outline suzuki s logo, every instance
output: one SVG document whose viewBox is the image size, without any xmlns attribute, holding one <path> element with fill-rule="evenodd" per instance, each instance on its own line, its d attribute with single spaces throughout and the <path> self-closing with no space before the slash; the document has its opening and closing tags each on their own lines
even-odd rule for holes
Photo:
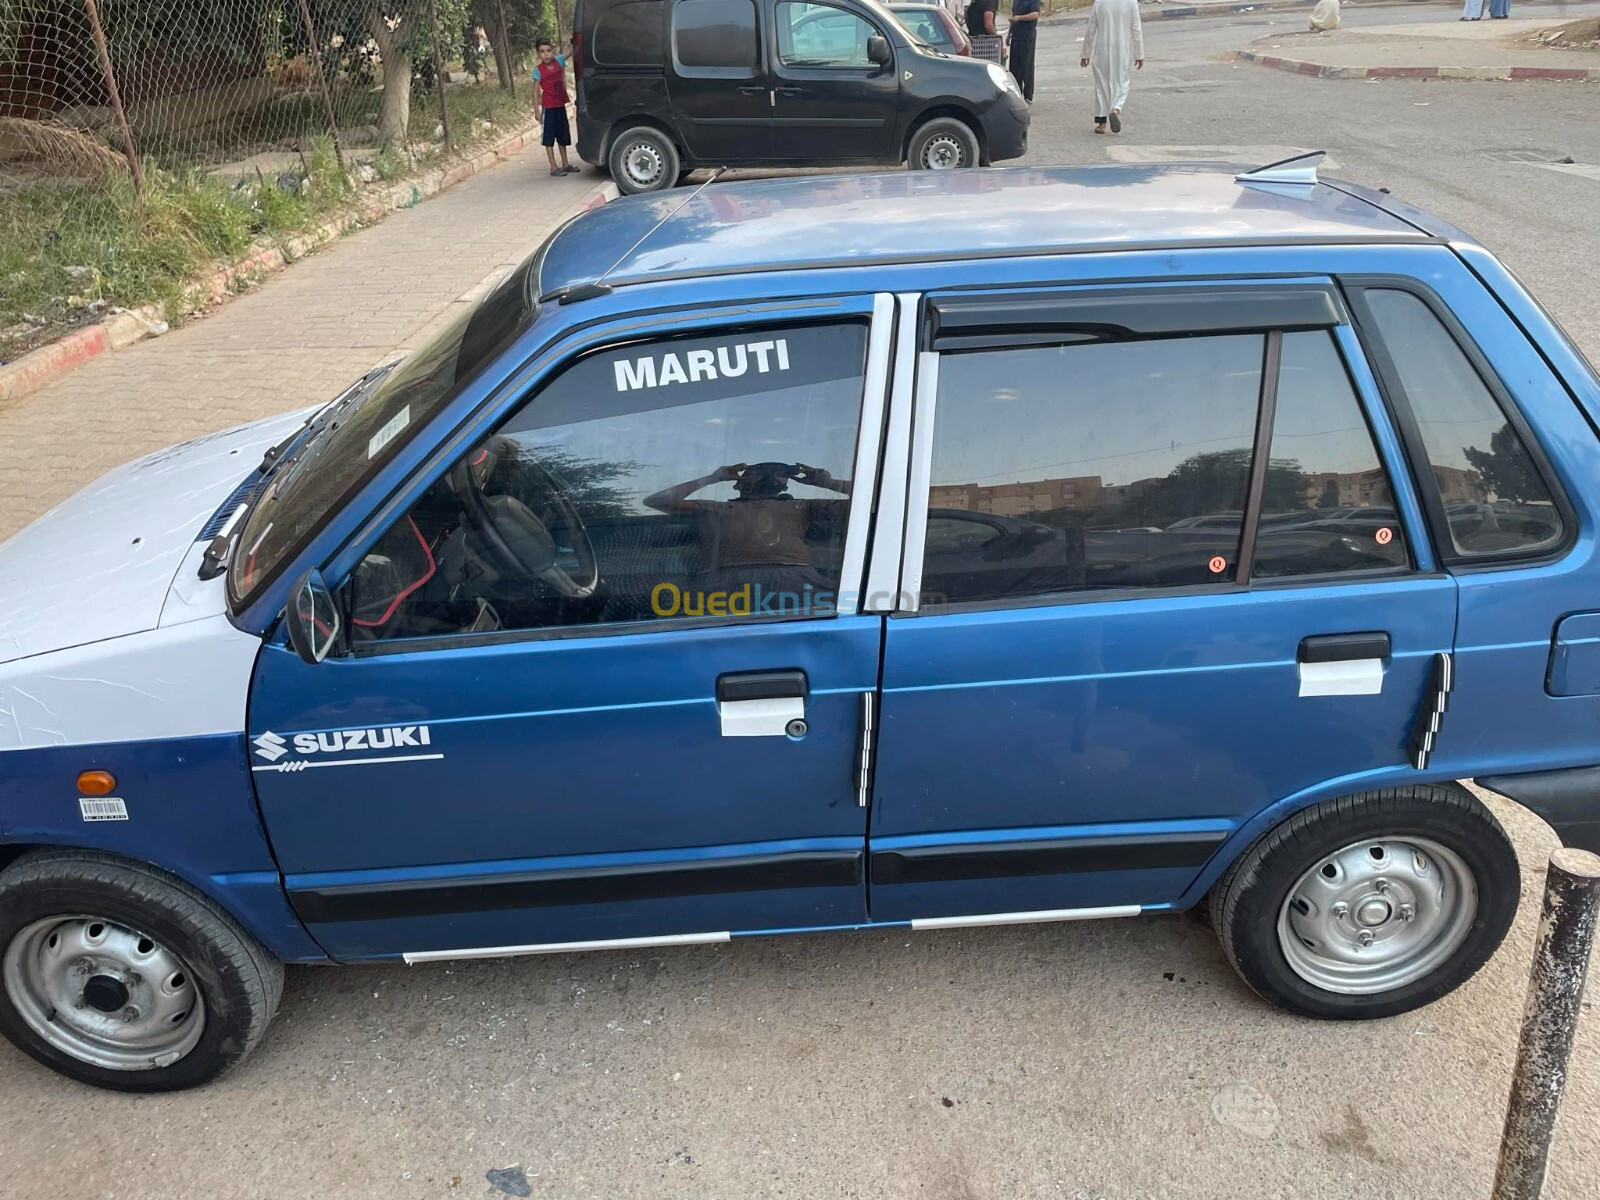
<svg viewBox="0 0 1600 1200">
<path fill-rule="evenodd" d="M 427 725 L 405 725 L 299 733 L 287 738 L 269 730 L 252 740 L 255 751 L 267 763 L 253 765 L 252 770 L 294 773 L 313 768 L 399 763 L 441 759 L 445 756 L 438 752 L 426 752 L 431 745 L 431 731 Z M 298 757 L 279 762 L 292 752 Z"/>
<path fill-rule="evenodd" d="M 252 744 L 256 747 L 255 753 L 270 762 L 274 762 L 287 753 L 287 743 L 285 739 L 272 732 L 268 731 L 254 739 Z"/>
</svg>

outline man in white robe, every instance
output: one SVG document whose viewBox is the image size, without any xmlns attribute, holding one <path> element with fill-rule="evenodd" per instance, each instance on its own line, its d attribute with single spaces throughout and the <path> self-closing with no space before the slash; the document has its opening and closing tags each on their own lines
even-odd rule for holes
<svg viewBox="0 0 1600 1200">
<path fill-rule="evenodd" d="M 1309 24 L 1310 31 L 1315 32 L 1333 31 L 1340 27 L 1341 19 L 1340 0 L 1319 0 L 1311 13 Z"/>
<path fill-rule="evenodd" d="M 1144 55 L 1138 0 L 1095 0 L 1082 46 L 1081 68 L 1092 65 L 1095 96 L 1095 133 L 1106 134 L 1108 123 L 1111 133 L 1121 133 L 1121 112 L 1127 101 L 1132 69 L 1143 69 Z"/>
</svg>

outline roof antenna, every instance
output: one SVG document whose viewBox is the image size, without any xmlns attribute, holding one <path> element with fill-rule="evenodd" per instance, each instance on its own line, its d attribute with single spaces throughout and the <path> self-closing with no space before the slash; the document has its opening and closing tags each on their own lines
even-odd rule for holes
<svg viewBox="0 0 1600 1200">
<path fill-rule="evenodd" d="M 553 296 L 563 305 L 582 300 L 596 298 L 610 293 L 612 289 L 604 282 L 633 252 L 686 206 L 698 197 L 705 188 L 716 181 L 729 169 L 722 165 L 714 169 L 711 176 L 625 250 L 599 277 L 592 281 L 559 289 Z"/>
<path fill-rule="evenodd" d="M 1315 185 L 1318 181 L 1318 169 L 1326 155 L 1326 151 L 1316 150 L 1296 155 L 1238 174 L 1235 178 L 1236 182 L 1244 184 Z"/>
</svg>

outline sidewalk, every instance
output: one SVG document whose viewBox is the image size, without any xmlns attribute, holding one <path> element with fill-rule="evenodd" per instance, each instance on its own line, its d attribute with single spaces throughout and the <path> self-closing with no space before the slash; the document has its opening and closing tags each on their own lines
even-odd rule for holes
<svg viewBox="0 0 1600 1200">
<path fill-rule="evenodd" d="M 338 240 L 200 321 L 119 352 L 100 356 L 43 390 L 0 407 L 0 541 L 110 467 L 187 438 L 330 398 L 365 370 L 426 335 L 450 306 L 527 256 L 558 223 L 598 198 L 605 176 L 586 169 L 581 175 L 550 179 L 540 147 L 529 147 L 421 205 L 395 213 L 377 225 Z"/>
<path fill-rule="evenodd" d="M 1141 20 L 1145 22 L 1164 19 L 1219 17 L 1297 10 L 1309 13 L 1317 0 L 1200 0 L 1194 4 L 1181 0 L 1140 0 Z M 1446 5 L 1460 8 L 1458 0 L 1343 0 L 1342 8 L 1371 7 L 1400 7 L 1410 4 L 1422 6 Z M 1055 14 L 1041 21 L 1041 26 L 1087 22 L 1088 7 Z"/>
<path fill-rule="evenodd" d="M 1535 79 L 1600 82 L 1600 53 L 1543 47 L 1529 40 L 1536 32 L 1564 24 L 1562 18 L 1393 25 L 1365 30 L 1348 28 L 1322 34 L 1304 31 L 1276 34 L 1259 39 L 1238 53 L 1238 58 L 1265 66 L 1323 78 L 1360 79 L 1405 77 L 1484 80 Z"/>
</svg>

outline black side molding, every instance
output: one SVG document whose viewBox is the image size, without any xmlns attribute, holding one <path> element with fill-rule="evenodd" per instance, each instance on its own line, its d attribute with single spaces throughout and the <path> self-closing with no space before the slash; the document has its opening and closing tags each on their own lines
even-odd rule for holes
<svg viewBox="0 0 1600 1200">
<path fill-rule="evenodd" d="M 1298 647 L 1298 661 L 1302 663 L 1320 663 L 1389 658 L 1391 647 L 1390 636 L 1385 632 L 1361 632 L 1304 637 Z"/>
<path fill-rule="evenodd" d="M 716 682 L 716 697 L 719 703 L 784 698 L 805 698 L 808 694 L 808 681 L 804 670 L 788 670 L 727 674 L 719 676 Z"/>
<path fill-rule="evenodd" d="M 308 923 L 376 920 L 569 905 L 634 902 L 677 897 L 820 887 L 853 887 L 861 884 L 864 855 L 858 849 L 760 855 L 622 866 L 452 877 L 447 879 L 325 886 L 288 891 L 296 915 Z"/>
<path fill-rule="evenodd" d="M 1201 867 L 1225 839 L 1226 834 L 1205 832 L 1134 837 L 1107 837 L 930 846 L 874 852 L 871 857 L 871 877 L 873 884 L 920 883 L 1057 874 Z"/>
<path fill-rule="evenodd" d="M 1479 785 L 1524 806 L 1545 820 L 1555 831 L 1565 846 L 1600 853 L 1600 765 L 1531 773 L 1480 777 L 1473 780 Z"/>
</svg>

